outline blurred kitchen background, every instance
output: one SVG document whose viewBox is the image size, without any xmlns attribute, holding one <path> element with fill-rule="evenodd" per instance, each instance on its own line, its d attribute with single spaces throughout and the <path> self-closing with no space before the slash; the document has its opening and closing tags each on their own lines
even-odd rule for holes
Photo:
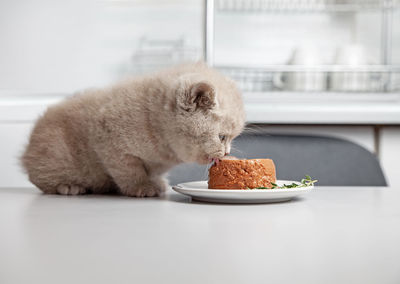
<svg viewBox="0 0 400 284">
<path fill-rule="evenodd" d="M 378 157 L 389 185 L 400 185 L 399 165 L 400 155 L 400 0 L 184 0 L 159 1 L 151 0 L 79 0 L 64 1 L 35 0 L 1 0 L 0 8 L 0 186 L 30 186 L 19 168 L 16 158 L 21 152 L 34 121 L 47 106 L 78 90 L 103 86 L 122 78 L 152 71 L 182 62 L 204 60 L 236 80 L 242 90 L 247 112 L 248 123 L 258 129 L 270 134 L 306 134 L 340 138 L 356 143 Z"/>
</svg>

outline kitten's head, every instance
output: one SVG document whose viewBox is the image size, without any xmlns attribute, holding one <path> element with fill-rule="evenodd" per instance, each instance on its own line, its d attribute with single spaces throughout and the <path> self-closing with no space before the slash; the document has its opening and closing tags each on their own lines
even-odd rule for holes
<svg viewBox="0 0 400 284">
<path fill-rule="evenodd" d="M 232 140 L 242 132 L 245 122 L 245 114 L 241 95 L 236 85 L 233 81 L 214 70 L 202 65 L 198 66 L 193 73 L 186 73 L 179 76 L 175 90 L 176 103 L 175 104 L 175 118 L 173 130 L 174 142 L 170 146 L 177 155 L 179 159 L 185 162 L 196 162 L 202 164 L 209 163 L 212 158 L 221 158 L 230 153 Z"/>
</svg>

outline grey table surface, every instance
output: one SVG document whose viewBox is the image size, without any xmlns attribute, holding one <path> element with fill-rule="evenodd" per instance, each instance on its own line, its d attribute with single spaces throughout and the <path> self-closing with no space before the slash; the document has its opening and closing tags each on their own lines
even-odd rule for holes
<svg viewBox="0 0 400 284">
<path fill-rule="evenodd" d="M 73 197 L 53 195 L 44 195 L 34 188 L 22 189 L 0 189 L 0 283 L 190 283 L 400 283 L 400 188 L 346 187 L 317 187 L 315 191 L 291 202 L 259 205 L 227 205 L 193 202 L 188 197 L 169 191 L 163 199 L 137 199 L 118 196 L 97 196 L 93 195 Z"/>
</svg>

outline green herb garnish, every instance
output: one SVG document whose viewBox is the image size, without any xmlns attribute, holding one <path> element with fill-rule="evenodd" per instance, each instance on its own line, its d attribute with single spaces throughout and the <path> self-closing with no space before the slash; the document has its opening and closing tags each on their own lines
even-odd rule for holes
<svg viewBox="0 0 400 284">
<path fill-rule="evenodd" d="M 300 184 L 295 183 L 289 184 L 285 184 L 282 186 L 278 186 L 277 184 L 273 183 L 271 183 L 272 187 L 258 187 L 253 189 L 281 189 L 294 188 L 298 188 L 311 186 L 315 184 L 319 180 L 314 180 L 308 175 L 306 175 L 300 182 Z"/>
</svg>

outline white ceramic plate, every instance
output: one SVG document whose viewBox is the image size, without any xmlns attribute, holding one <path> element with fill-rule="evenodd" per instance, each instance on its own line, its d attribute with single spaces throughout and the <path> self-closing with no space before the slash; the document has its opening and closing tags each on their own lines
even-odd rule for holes
<svg viewBox="0 0 400 284">
<path fill-rule="evenodd" d="M 192 199 L 200 201 L 223 203 L 267 203 L 288 201 L 302 194 L 309 192 L 313 189 L 313 186 L 288 189 L 265 189 L 243 190 L 224 190 L 208 189 L 207 181 L 194 181 L 192 182 L 182 183 L 172 187 L 176 192 L 192 197 Z M 277 185 L 281 186 L 284 184 L 299 183 L 299 182 L 283 180 L 277 180 Z"/>
</svg>

